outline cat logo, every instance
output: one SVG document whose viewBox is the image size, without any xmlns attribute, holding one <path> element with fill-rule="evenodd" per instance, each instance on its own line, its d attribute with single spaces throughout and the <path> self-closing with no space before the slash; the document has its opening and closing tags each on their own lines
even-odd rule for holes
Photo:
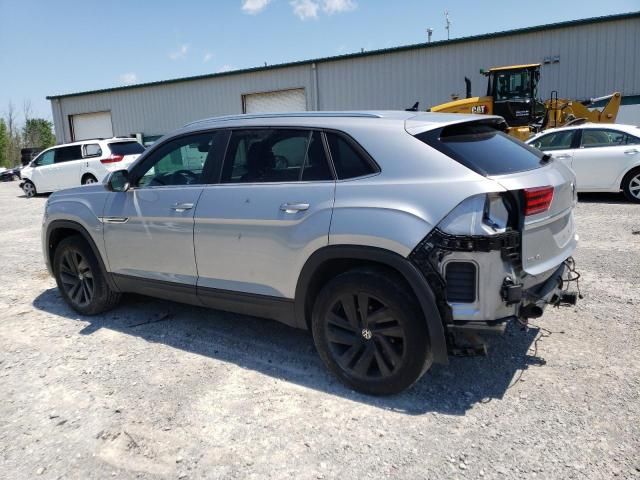
<svg viewBox="0 0 640 480">
<path fill-rule="evenodd" d="M 472 106 L 471 111 L 472 114 L 486 114 L 487 112 L 487 106 L 485 105 L 475 105 L 477 106 Z"/>
</svg>

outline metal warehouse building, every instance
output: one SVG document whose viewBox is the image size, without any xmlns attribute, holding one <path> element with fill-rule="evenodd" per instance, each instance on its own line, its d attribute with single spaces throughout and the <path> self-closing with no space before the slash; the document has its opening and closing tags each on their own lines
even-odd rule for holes
<svg viewBox="0 0 640 480">
<path fill-rule="evenodd" d="M 450 100 L 452 94 L 464 94 L 464 76 L 472 79 L 473 95 L 483 95 L 486 90 L 486 79 L 479 71 L 494 66 L 533 63 L 542 63 L 539 97 L 547 99 L 554 89 L 564 98 L 587 99 L 619 91 L 623 93 L 623 102 L 617 122 L 640 124 L 640 12 L 634 12 L 449 40 L 200 76 L 47 97 L 51 102 L 57 140 L 61 143 L 87 138 L 135 135 L 148 142 L 193 120 L 219 115 L 275 111 L 377 109 L 406 109 L 419 100 L 421 109 Z"/>
</svg>

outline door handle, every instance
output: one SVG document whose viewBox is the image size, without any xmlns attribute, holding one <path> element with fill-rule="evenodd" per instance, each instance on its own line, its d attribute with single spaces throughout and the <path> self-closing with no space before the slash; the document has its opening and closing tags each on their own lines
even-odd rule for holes
<svg viewBox="0 0 640 480">
<path fill-rule="evenodd" d="M 308 209 L 310 205 L 307 203 L 285 203 L 280 206 L 280 210 L 286 213 L 294 213 L 307 210 Z"/>
<path fill-rule="evenodd" d="M 637 154 L 639 151 L 636 149 L 632 149 L 624 151 L 625 154 L 630 155 Z"/>
<path fill-rule="evenodd" d="M 175 203 L 175 204 L 171 206 L 171 209 L 179 213 L 192 209 L 194 205 L 193 203 Z"/>
<path fill-rule="evenodd" d="M 554 158 L 559 159 L 566 159 L 570 158 L 570 155 L 566 154 L 559 154 L 561 155 L 557 155 L 553 156 Z"/>
</svg>

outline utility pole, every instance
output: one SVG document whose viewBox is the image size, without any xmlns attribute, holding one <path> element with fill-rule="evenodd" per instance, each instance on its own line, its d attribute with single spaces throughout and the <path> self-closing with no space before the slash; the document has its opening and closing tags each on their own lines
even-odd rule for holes
<svg viewBox="0 0 640 480">
<path fill-rule="evenodd" d="M 445 27 L 447 31 L 447 40 L 451 39 L 450 38 L 450 26 L 452 22 L 451 23 L 449 19 L 449 15 L 448 11 L 445 11 L 445 19 L 446 25 Z"/>
<path fill-rule="evenodd" d="M 432 38 L 433 30 L 432 28 L 427 28 L 428 42 L 429 43 L 431 43 Z"/>
</svg>

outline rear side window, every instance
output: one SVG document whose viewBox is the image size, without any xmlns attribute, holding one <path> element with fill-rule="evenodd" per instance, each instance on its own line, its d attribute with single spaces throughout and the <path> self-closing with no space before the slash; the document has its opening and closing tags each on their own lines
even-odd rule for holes
<svg viewBox="0 0 640 480">
<path fill-rule="evenodd" d="M 76 145 L 74 146 L 62 147 L 55 150 L 55 163 L 61 163 L 69 161 L 78 160 L 82 158 L 81 145 Z"/>
<path fill-rule="evenodd" d="M 85 153 L 84 157 L 93 157 L 102 155 L 102 151 L 99 144 L 86 144 L 84 147 Z"/>
<path fill-rule="evenodd" d="M 109 148 L 114 155 L 125 155 L 140 154 L 145 151 L 143 146 L 137 142 L 133 141 L 134 142 L 115 142 L 109 144 Z"/>
<path fill-rule="evenodd" d="M 376 173 L 374 166 L 365 158 L 343 137 L 335 133 L 327 132 L 326 136 L 337 175 L 339 179 L 348 179 Z"/>
<path fill-rule="evenodd" d="M 534 147 L 544 151 L 549 151 L 567 149 L 571 148 L 577 130 L 568 130 L 564 131 L 556 132 L 542 136 L 531 143 Z"/>
<path fill-rule="evenodd" d="M 461 124 L 425 132 L 415 136 L 420 140 L 472 170 L 484 176 L 501 175 L 530 170 L 540 167 L 543 153 L 529 146 L 486 124 Z"/>
</svg>

